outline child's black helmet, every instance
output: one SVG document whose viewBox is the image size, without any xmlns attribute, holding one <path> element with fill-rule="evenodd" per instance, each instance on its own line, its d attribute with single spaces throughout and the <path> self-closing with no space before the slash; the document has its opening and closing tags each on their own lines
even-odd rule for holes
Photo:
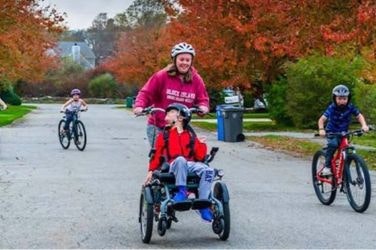
<svg viewBox="0 0 376 250">
<path fill-rule="evenodd" d="M 335 86 L 332 91 L 332 95 L 333 101 L 336 105 L 336 101 L 335 98 L 338 97 L 348 97 L 348 100 L 347 105 L 350 101 L 351 95 L 349 88 L 346 86 L 341 84 L 336 86 Z"/>
<path fill-rule="evenodd" d="M 187 106 L 183 104 L 177 103 L 173 103 L 169 105 L 166 110 L 166 113 L 170 111 L 171 110 L 176 110 L 178 111 L 180 116 L 183 117 L 184 123 L 183 121 L 184 128 L 190 121 L 192 116 L 191 112 Z"/>
</svg>

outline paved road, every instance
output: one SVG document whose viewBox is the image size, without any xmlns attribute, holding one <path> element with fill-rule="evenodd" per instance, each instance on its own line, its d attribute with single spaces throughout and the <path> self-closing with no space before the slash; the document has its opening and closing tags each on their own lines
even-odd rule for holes
<svg viewBox="0 0 376 250">
<path fill-rule="evenodd" d="M 202 222 L 194 212 L 178 213 L 179 223 L 174 225 L 163 238 L 154 231 L 151 245 L 141 244 L 137 217 L 140 186 L 146 174 L 147 154 L 148 145 L 145 138 L 145 118 L 135 118 L 127 111 L 106 105 L 91 105 L 89 112 L 82 114 L 82 119 L 86 125 L 89 138 L 87 147 L 83 153 L 72 147 L 66 151 L 61 148 L 57 138 L 57 124 L 60 117 L 58 105 L 40 105 L 38 109 L 16 124 L 0 129 L 0 248 L 376 248 L 375 228 L 376 216 L 375 195 L 369 209 L 363 214 L 358 214 L 351 209 L 344 195 L 340 194 L 334 204 L 328 207 L 320 204 L 315 196 L 311 183 L 309 159 L 301 159 L 265 150 L 250 142 L 236 143 L 218 142 L 214 133 L 207 133 L 211 145 L 221 147 L 214 164 L 225 171 L 225 181 L 229 187 L 231 202 L 232 229 L 229 241 L 221 242 L 211 230 L 211 226 Z M 372 176 L 373 187 L 376 187 L 374 172 Z"/>
</svg>

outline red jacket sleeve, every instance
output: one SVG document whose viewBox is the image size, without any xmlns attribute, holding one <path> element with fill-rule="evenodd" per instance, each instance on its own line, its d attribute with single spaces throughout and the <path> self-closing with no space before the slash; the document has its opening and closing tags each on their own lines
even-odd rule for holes
<svg viewBox="0 0 376 250">
<path fill-rule="evenodd" d="M 207 154 L 207 145 L 205 143 L 201 143 L 196 137 L 195 141 L 194 150 L 194 159 L 197 161 L 203 161 L 205 158 Z"/>
<path fill-rule="evenodd" d="M 148 171 L 153 171 L 159 168 L 161 164 L 161 162 L 160 160 L 163 155 L 164 148 L 164 144 L 163 133 L 159 133 L 157 137 L 155 145 L 156 151 L 153 157 L 150 159 Z"/>
</svg>

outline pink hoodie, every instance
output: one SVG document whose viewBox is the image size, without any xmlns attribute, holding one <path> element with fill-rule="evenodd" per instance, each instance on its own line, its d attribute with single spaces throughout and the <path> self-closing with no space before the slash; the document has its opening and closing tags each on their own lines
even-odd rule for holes
<svg viewBox="0 0 376 250">
<path fill-rule="evenodd" d="M 135 107 L 141 107 L 145 108 L 153 105 L 160 108 L 166 109 L 168 105 L 175 102 L 184 104 L 188 107 L 197 106 L 205 106 L 209 107 L 209 99 L 204 82 L 196 70 L 192 66 L 192 81 L 185 83 L 177 76 L 169 76 L 165 68 L 155 73 L 147 82 L 139 92 L 135 101 Z M 155 115 L 150 116 L 148 120 L 148 124 L 156 125 L 157 127 L 161 128 L 165 126 L 165 114 L 161 112 L 156 112 Z"/>
</svg>

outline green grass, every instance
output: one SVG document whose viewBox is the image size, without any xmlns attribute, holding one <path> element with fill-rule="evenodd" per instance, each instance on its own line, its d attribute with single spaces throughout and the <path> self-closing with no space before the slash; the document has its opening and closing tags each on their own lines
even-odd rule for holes
<svg viewBox="0 0 376 250">
<path fill-rule="evenodd" d="M 322 148 L 321 144 L 305 140 L 305 139 L 290 138 L 290 137 L 274 135 L 268 135 L 264 136 L 247 136 L 246 139 L 257 142 L 261 144 L 269 149 L 277 151 L 281 151 L 295 156 L 304 157 L 312 157 L 314 153 L 318 150 Z"/>
<path fill-rule="evenodd" d="M 274 135 L 269 135 L 265 136 L 253 136 L 245 137 L 249 140 L 254 141 L 261 144 L 265 147 L 271 150 L 282 152 L 298 157 L 311 158 L 317 150 L 321 149 L 322 145 L 314 142 L 308 141 L 304 139 L 289 138 L 289 137 Z M 376 170 L 376 151 L 372 151 L 357 149 L 356 151 L 358 155 L 360 155 L 365 161 L 369 169 Z"/>
<path fill-rule="evenodd" d="M 360 137 L 353 137 L 352 143 L 362 145 L 374 147 L 376 148 L 376 132 L 372 131 L 366 134 L 362 134 L 364 135 Z"/>
<path fill-rule="evenodd" d="M 16 106 L 10 106 L 10 104 L 6 110 L 4 110 L 0 111 L 0 127 L 3 126 L 10 124 L 14 121 L 22 117 L 28 113 L 32 110 L 36 108 L 35 106 L 26 105 Z"/>
</svg>

